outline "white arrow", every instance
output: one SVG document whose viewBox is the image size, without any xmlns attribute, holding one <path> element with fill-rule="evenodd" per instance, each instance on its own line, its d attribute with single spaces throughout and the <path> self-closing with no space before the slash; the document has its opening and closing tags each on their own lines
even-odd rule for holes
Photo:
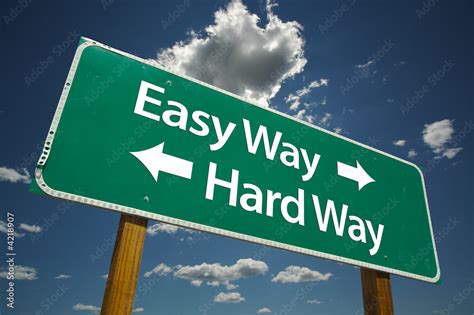
<svg viewBox="0 0 474 315">
<path fill-rule="evenodd" d="M 372 182 L 375 182 L 375 180 L 369 176 L 359 163 L 360 162 L 356 161 L 358 167 L 354 167 L 340 162 L 337 162 L 337 167 L 338 175 L 358 182 L 358 187 L 360 191 L 365 185 L 366 185 Z"/>
<path fill-rule="evenodd" d="M 137 152 L 129 152 L 133 155 L 145 166 L 156 181 L 157 181 L 159 172 L 161 171 L 178 176 L 189 179 L 191 179 L 192 172 L 193 162 L 188 161 L 174 156 L 163 153 L 164 142 L 149 149 Z"/>
</svg>

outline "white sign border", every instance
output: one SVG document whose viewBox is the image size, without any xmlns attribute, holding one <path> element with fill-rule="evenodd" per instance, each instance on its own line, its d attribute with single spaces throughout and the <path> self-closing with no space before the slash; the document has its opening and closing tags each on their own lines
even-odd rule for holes
<svg viewBox="0 0 474 315">
<path fill-rule="evenodd" d="M 421 169 L 415 164 L 330 131 L 324 129 L 270 108 L 263 107 L 239 96 L 195 79 L 160 67 L 154 61 L 141 58 L 118 50 L 85 37 L 80 38 L 85 41 L 77 49 L 71 66 L 56 110 L 44 145 L 43 152 L 40 157 L 35 172 L 35 178 L 41 190 L 49 196 L 120 212 L 138 216 L 171 224 L 233 238 L 300 253 L 371 269 L 377 270 L 432 283 L 438 282 L 440 278 L 440 270 L 437 251 L 432 226 L 424 178 Z M 369 263 L 308 249 L 238 233 L 152 213 L 141 210 L 65 192 L 55 190 L 48 186 L 43 178 L 42 169 L 46 163 L 51 149 L 59 122 L 81 57 L 84 50 L 92 46 L 96 46 L 170 73 L 230 96 L 252 105 L 266 110 L 331 135 L 412 166 L 420 173 L 430 229 L 437 270 L 436 276 L 432 278 Z"/>
</svg>

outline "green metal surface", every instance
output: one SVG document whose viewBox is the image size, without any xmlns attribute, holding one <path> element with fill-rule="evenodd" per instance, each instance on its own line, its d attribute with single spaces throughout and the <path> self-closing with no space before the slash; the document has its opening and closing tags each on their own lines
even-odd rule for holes
<svg viewBox="0 0 474 315">
<path fill-rule="evenodd" d="M 75 194 L 79 191 L 81 196 L 145 211 L 151 219 L 158 215 L 181 220 L 177 223 L 188 222 L 210 227 L 212 232 L 245 239 L 248 236 L 271 241 L 270 245 L 364 266 L 432 282 L 438 281 L 439 272 L 421 172 L 412 165 L 390 156 L 251 104 L 201 84 L 167 72 L 140 61 L 83 40 L 88 46 L 77 56 L 79 63 L 69 89 L 66 101 L 45 164 L 40 166 L 44 182 L 55 191 Z M 306 150 L 310 156 L 316 153 L 321 155 L 316 171 L 310 180 L 303 181 L 304 168 L 297 169 L 283 165 L 278 157 L 284 148 L 280 145 L 273 161 L 266 158 L 262 147 L 254 154 L 249 154 L 242 119 L 249 120 L 254 134 L 260 124 L 266 126 L 272 140 L 276 131 L 282 132 L 282 141 Z M 376 254 L 371 255 L 369 251 L 372 245 L 366 228 L 367 243 L 357 242 L 348 237 L 348 228 L 353 221 L 346 220 L 343 236 L 337 236 L 331 219 L 326 232 L 319 230 L 312 195 L 317 195 L 324 213 L 328 199 L 333 200 L 339 214 L 343 204 L 348 206 L 347 216 L 353 215 L 370 222 L 375 226 L 384 225 L 382 241 Z M 133 113 L 142 80 L 164 88 L 165 94 L 149 91 L 147 95 L 163 102 L 161 106 L 146 104 L 146 111 L 160 115 L 168 108 L 166 101 L 173 100 L 185 105 L 189 113 L 186 131 Z M 161 171 L 156 182 L 148 171 L 131 152 L 145 150 L 163 142 L 165 153 L 193 162 L 192 179 L 187 179 Z M 273 217 L 266 215 L 266 191 L 280 192 L 282 196 L 297 196 L 298 188 L 304 190 L 304 225 L 288 223 L 281 214 L 279 201 L 275 201 Z M 191 118 L 191 113 L 200 110 L 218 118 L 223 127 L 232 121 L 236 126 L 229 139 L 221 149 L 212 152 L 208 146 L 217 140 L 211 119 L 205 121 L 210 127 L 209 135 L 201 137 L 189 132 L 189 128 L 196 125 Z M 230 181 L 232 168 L 239 171 L 238 199 L 237 207 L 229 206 L 229 190 L 216 186 L 213 200 L 205 199 L 210 161 L 217 164 L 217 178 Z M 338 175 L 337 162 L 355 166 L 357 160 L 375 181 L 358 190 L 356 182 Z M 240 205 L 240 196 L 251 191 L 243 188 L 244 182 L 259 186 L 263 195 L 263 214 L 244 210 Z M 289 213 L 296 216 L 296 207 L 292 204 Z M 226 234 L 221 231 L 234 232 L 238 234 Z"/>
</svg>

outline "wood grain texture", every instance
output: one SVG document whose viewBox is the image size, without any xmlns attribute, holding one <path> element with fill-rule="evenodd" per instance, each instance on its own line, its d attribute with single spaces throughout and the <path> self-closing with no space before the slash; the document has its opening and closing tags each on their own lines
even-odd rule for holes
<svg viewBox="0 0 474 315">
<path fill-rule="evenodd" d="M 133 303 L 141 261 L 145 237 L 146 237 L 147 219 L 137 217 L 123 214 L 121 216 L 108 277 L 101 310 L 101 314 L 111 315 L 132 314 Z"/>
<path fill-rule="evenodd" d="M 364 312 L 365 315 L 393 315 L 394 313 L 390 280 L 390 275 L 387 273 L 364 268 L 361 268 L 361 275 L 363 296 Z"/>
</svg>

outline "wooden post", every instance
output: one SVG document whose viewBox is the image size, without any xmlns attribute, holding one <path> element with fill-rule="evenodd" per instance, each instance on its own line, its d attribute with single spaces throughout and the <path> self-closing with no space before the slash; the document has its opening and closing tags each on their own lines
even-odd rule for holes
<svg viewBox="0 0 474 315">
<path fill-rule="evenodd" d="M 365 315 L 393 315 L 394 313 L 390 280 L 390 276 L 388 273 L 377 271 L 371 269 L 361 268 L 361 275 L 363 296 L 364 312 Z"/>
<path fill-rule="evenodd" d="M 122 214 L 121 216 L 114 249 L 103 300 L 101 311 L 101 315 L 111 315 L 132 314 L 132 309 L 141 261 L 147 225 L 147 219 L 142 218 L 130 215 Z"/>
</svg>

